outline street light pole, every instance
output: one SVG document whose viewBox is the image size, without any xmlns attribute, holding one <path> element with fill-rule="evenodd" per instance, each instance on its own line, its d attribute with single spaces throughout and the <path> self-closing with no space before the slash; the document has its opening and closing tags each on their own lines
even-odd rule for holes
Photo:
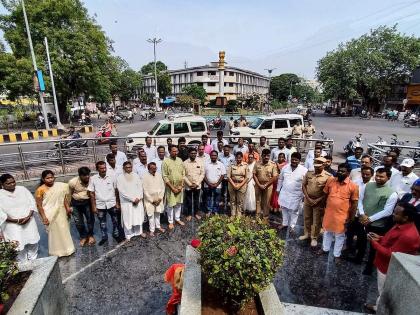
<svg viewBox="0 0 420 315">
<path fill-rule="evenodd" d="M 56 111 L 57 124 L 57 128 L 60 129 L 64 129 L 64 126 L 61 124 L 59 112 L 57 99 L 56 95 L 55 86 L 54 80 L 52 67 L 50 57 L 49 51 L 48 40 L 46 36 L 44 39 L 45 43 L 47 58 L 49 70 L 51 81 L 53 95 L 55 111 Z"/>
<path fill-rule="evenodd" d="M 25 24 L 29 43 L 32 60 L 33 65 L 35 73 L 38 70 L 32 41 L 26 11 L 25 7 L 24 0 L 21 0 Z M 41 104 L 42 112 L 44 118 L 45 124 L 46 129 L 49 130 L 49 124 L 45 105 L 43 96 L 42 94 L 43 92 L 39 90 L 39 96 Z"/>
<path fill-rule="evenodd" d="M 269 102 L 270 96 L 271 80 L 271 75 L 273 71 L 277 69 L 277 68 L 268 68 L 264 70 L 268 71 L 269 79 L 269 86 L 267 96 L 267 102 Z"/>
<path fill-rule="evenodd" d="M 154 68 L 155 86 L 155 107 L 157 111 L 159 108 L 159 97 L 157 80 L 157 76 L 156 59 L 156 45 L 162 41 L 162 39 L 152 38 L 154 39 L 149 39 L 147 40 L 148 42 L 153 44 L 154 52 Z"/>
</svg>

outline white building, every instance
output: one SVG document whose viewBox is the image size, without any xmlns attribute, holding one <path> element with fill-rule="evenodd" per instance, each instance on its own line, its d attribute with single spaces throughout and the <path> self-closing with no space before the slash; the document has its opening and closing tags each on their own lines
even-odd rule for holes
<svg viewBox="0 0 420 315">
<path fill-rule="evenodd" d="M 207 100 L 215 99 L 219 94 L 219 75 L 218 62 L 214 62 L 209 65 L 188 68 L 177 70 L 169 70 L 172 87 L 172 96 L 181 96 L 183 88 L 189 85 L 194 84 L 201 86 L 207 91 Z M 233 67 L 226 66 L 224 70 L 224 96 L 229 100 L 235 100 L 239 97 L 256 93 L 267 96 L 269 91 L 269 78 L 263 75 L 251 71 Z M 143 76 L 143 92 L 149 94 L 154 94 L 155 86 L 153 74 Z"/>
</svg>

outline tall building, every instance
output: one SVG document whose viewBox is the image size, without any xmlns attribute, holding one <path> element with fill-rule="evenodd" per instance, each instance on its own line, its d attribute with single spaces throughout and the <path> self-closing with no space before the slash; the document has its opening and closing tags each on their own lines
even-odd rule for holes
<svg viewBox="0 0 420 315">
<path fill-rule="evenodd" d="M 177 70 L 168 70 L 171 79 L 172 91 L 172 96 L 178 96 L 182 94 L 184 87 L 194 84 L 201 86 L 207 91 L 207 100 L 215 99 L 219 94 L 219 62 L 213 62 L 209 65 L 194 67 Z M 263 75 L 247 70 L 234 67 L 226 66 L 223 71 L 224 83 L 223 95 L 229 100 L 235 100 L 239 97 L 243 97 L 254 93 L 267 96 L 269 91 L 269 78 Z M 154 76 L 151 74 L 143 76 L 143 92 L 149 94 L 153 94 L 155 89 Z"/>
</svg>

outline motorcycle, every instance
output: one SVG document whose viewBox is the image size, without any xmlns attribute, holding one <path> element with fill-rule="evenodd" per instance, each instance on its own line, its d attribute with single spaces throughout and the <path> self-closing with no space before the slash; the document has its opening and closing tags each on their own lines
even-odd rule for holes
<svg viewBox="0 0 420 315">
<path fill-rule="evenodd" d="M 154 119 L 156 116 L 155 111 L 151 110 L 149 112 L 148 118 L 150 119 Z"/>
<path fill-rule="evenodd" d="M 49 154 L 49 158 L 56 158 L 60 157 L 60 151 L 63 157 L 64 156 L 78 156 L 87 155 L 88 151 L 87 146 L 88 148 L 88 141 L 81 138 L 76 138 L 72 139 L 68 139 L 72 141 L 61 141 L 54 144 L 54 147 Z"/>
<path fill-rule="evenodd" d="M 320 133 L 320 139 L 323 140 L 333 140 L 333 139 L 326 136 L 322 130 Z M 330 150 L 330 142 L 323 142 L 323 150 Z"/>
<path fill-rule="evenodd" d="M 372 116 L 369 112 L 364 113 L 362 112 L 359 117 L 359 119 L 365 119 L 369 120 L 373 117 Z"/>
<path fill-rule="evenodd" d="M 354 155 L 355 148 L 360 147 L 362 147 L 363 142 L 362 135 L 360 133 L 353 138 L 355 139 L 350 140 L 347 144 L 343 149 L 346 156 L 346 157 Z"/>
<path fill-rule="evenodd" d="M 104 126 L 100 126 L 102 127 L 97 128 L 97 133 L 96 131 L 95 138 L 99 139 L 95 142 L 99 145 L 108 144 L 110 143 L 110 139 L 111 135 L 106 135 L 105 131 L 105 127 Z"/>
<path fill-rule="evenodd" d="M 216 119 L 211 120 L 209 124 L 209 130 L 224 130 L 226 123 L 223 119 L 219 118 L 214 118 Z"/>
<path fill-rule="evenodd" d="M 408 119 L 404 120 L 404 127 L 406 127 L 407 128 L 420 126 L 417 120 L 413 119 Z"/>
<path fill-rule="evenodd" d="M 89 118 L 91 117 L 87 117 L 83 120 L 84 119 L 79 119 L 79 124 L 80 126 L 84 126 L 91 125 L 92 123 L 91 119 Z"/>
<path fill-rule="evenodd" d="M 379 160 L 381 157 L 383 153 L 384 152 L 378 149 L 375 149 L 369 148 L 367 152 L 371 157 L 377 160 Z M 378 136 L 378 140 L 374 143 L 377 145 L 386 145 L 387 143 L 382 137 Z"/>
</svg>

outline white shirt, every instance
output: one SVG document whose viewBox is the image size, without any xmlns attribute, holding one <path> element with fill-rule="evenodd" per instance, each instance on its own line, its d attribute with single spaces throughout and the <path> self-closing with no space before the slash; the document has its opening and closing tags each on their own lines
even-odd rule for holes
<svg viewBox="0 0 420 315">
<path fill-rule="evenodd" d="M 235 145 L 233 149 L 233 155 L 235 156 L 237 152 L 242 152 L 244 154 L 248 152 L 248 146 L 244 145 L 241 147 L 238 146 L 240 145 Z"/>
<path fill-rule="evenodd" d="M 280 206 L 286 208 L 295 210 L 299 207 L 302 201 L 303 195 L 302 186 L 303 180 L 308 170 L 303 165 L 298 165 L 296 169 L 292 170 L 290 163 L 282 168 L 278 181 L 277 191 L 279 191 L 279 202 Z"/>
<path fill-rule="evenodd" d="M 369 220 L 372 222 L 376 221 L 385 217 L 392 215 L 393 211 L 398 200 L 398 194 L 394 192 L 389 197 L 386 202 L 384 206 L 384 209 L 380 211 L 369 217 Z M 363 207 L 364 191 L 362 196 L 359 192 L 358 211 L 360 216 L 365 214 L 365 212 Z"/>
<path fill-rule="evenodd" d="M 413 184 L 418 178 L 418 176 L 412 172 L 406 176 L 403 176 L 402 172 L 398 172 L 398 173 L 391 177 L 390 183 L 390 187 L 397 193 L 400 198 L 406 193 L 409 193 Z"/>
<path fill-rule="evenodd" d="M 270 158 L 272 161 L 277 162 L 278 160 L 278 156 L 280 153 L 284 153 L 285 155 L 286 161 L 289 162 L 290 158 L 290 150 L 285 147 L 284 146 L 281 150 L 279 147 L 275 147 L 277 148 L 272 149 L 271 153 Z"/>
<path fill-rule="evenodd" d="M 391 167 L 391 170 L 392 174 L 390 179 L 387 184 L 390 184 L 392 179 L 393 179 L 393 177 L 399 173 L 398 169 L 397 169 L 393 167 Z M 374 172 L 376 173 L 377 169 L 382 168 L 386 168 L 382 165 L 381 165 L 379 166 L 378 166 L 374 168 Z M 375 174 L 374 175 L 375 177 Z"/>
<path fill-rule="evenodd" d="M 209 164 L 211 160 L 209 154 L 205 153 L 204 152 L 203 156 L 201 156 L 197 155 L 196 160 L 201 162 L 203 165 L 204 167 L 208 162 Z"/>
<path fill-rule="evenodd" d="M 352 169 L 349 176 L 350 180 L 353 180 L 351 181 L 355 182 L 359 180 L 361 180 L 362 176 L 361 178 L 361 168 L 354 168 L 356 169 Z M 360 193 L 360 190 L 359 191 Z"/>
<path fill-rule="evenodd" d="M 29 215 L 31 210 L 37 212 L 35 201 L 28 189 L 22 186 L 16 186 L 16 187 L 13 193 L 3 189 L 0 190 L 0 216 L 7 220 L 7 216 L 13 219 L 20 219 Z M 9 241 L 18 241 L 19 243 L 17 249 L 19 251 L 23 250 L 26 244 L 37 244 L 40 238 L 34 216 L 33 215 L 26 225 L 20 225 L 9 222 L 0 222 L 0 229 L 3 233 L 4 238 Z"/>
<path fill-rule="evenodd" d="M 89 183 L 88 187 L 88 191 L 95 193 L 95 197 L 96 205 L 97 209 L 108 209 L 114 207 L 116 204 L 115 187 L 116 189 L 116 179 L 112 176 L 107 175 L 103 178 L 96 174 L 91 177 Z"/>
<path fill-rule="evenodd" d="M 363 205 L 361 202 L 362 199 L 363 201 L 364 190 L 365 192 L 366 183 L 364 183 L 362 178 L 361 177 L 353 181 L 358 185 L 359 189 L 359 193 L 358 208 L 359 209 L 362 209 L 363 213 L 360 213 L 358 209 L 357 213 L 356 216 L 358 216 L 362 214 L 364 214 Z M 373 182 L 374 181 L 373 176 L 369 182 Z"/>
<path fill-rule="evenodd" d="M 218 151 L 218 148 L 217 148 L 219 140 L 217 138 L 213 140 L 212 140 L 211 144 L 212 148 L 212 150 L 214 150 Z M 228 145 L 228 141 L 225 139 L 220 140 L 223 142 L 223 145 Z"/>
<path fill-rule="evenodd" d="M 145 152 L 147 156 L 147 162 L 149 163 L 154 160 L 154 159 L 158 157 L 157 153 L 157 149 L 156 146 L 152 145 L 149 147 L 146 145 L 145 145 L 142 147 Z"/>
<path fill-rule="evenodd" d="M 142 179 L 145 173 L 148 172 L 147 164 L 142 164 L 139 159 L 140 158 L 137 158 L 133 160 L 133 172 L 139 175 L 140 179 Z"/>
<path fill-rule="evenodd" d="M 314 153 L 314 149 L 310 149 L 312 150 L 309 150 L 306 156 L 305 161 L 305 167 L 307 167 L 309 171 L 313 171 L 314 157 L 315 159 Z M 321 150 L 321 157 L 325 157 L 327 154 L 327 152 L 323 150 Z M 311 169 L 309 168 L 310 166 L 311 168 Z"/>
<path fill-rule="evenodd" d="M 123 169 L 122 166 L 120 166 L 116 165 L 115 168 L 112 168 L 108 163 L 107 166 L 107 173 L 105 173 L 109 176 L 114 177 L 115 181 L 119 175 L 123 173 Z"/>
<path fill-rule="evenodd" d="M 157 170 L 158 173 L 162 174 L 162 164 L 164 160 L 163 158 L 162 160 L 158 157 L 151 162 L 154 162 L 156 164 Z"/>
<path fill-rule="evenodd" d="M 218 161 L 214 162 L 216 163 L 211 162 L 206 165 L 205 166 L 205 177 L 207 181 L 213 184 L 213 183 L 217 183 L 222 175 L 226 175 L 226 169 L 222 162 Z M 205 183 L 204 182 L 204 187 L 208 187 L 209 186 Z M 221 183 L 220 183 L 217 188 L 221 188 Z"/>
<path fill-rule="evenodd" d="M 122 167 L 124 163 L 125 162 L 127 161 L 127 157 L 125 153 L 120 151 L 117 151 L 117 153 L 115 157 L 116 162 L 116 166 L 120 166 Z M 108 161 L 107 163 L 106 161 L 107 169 L 109 166 Z"/>
</svg>

